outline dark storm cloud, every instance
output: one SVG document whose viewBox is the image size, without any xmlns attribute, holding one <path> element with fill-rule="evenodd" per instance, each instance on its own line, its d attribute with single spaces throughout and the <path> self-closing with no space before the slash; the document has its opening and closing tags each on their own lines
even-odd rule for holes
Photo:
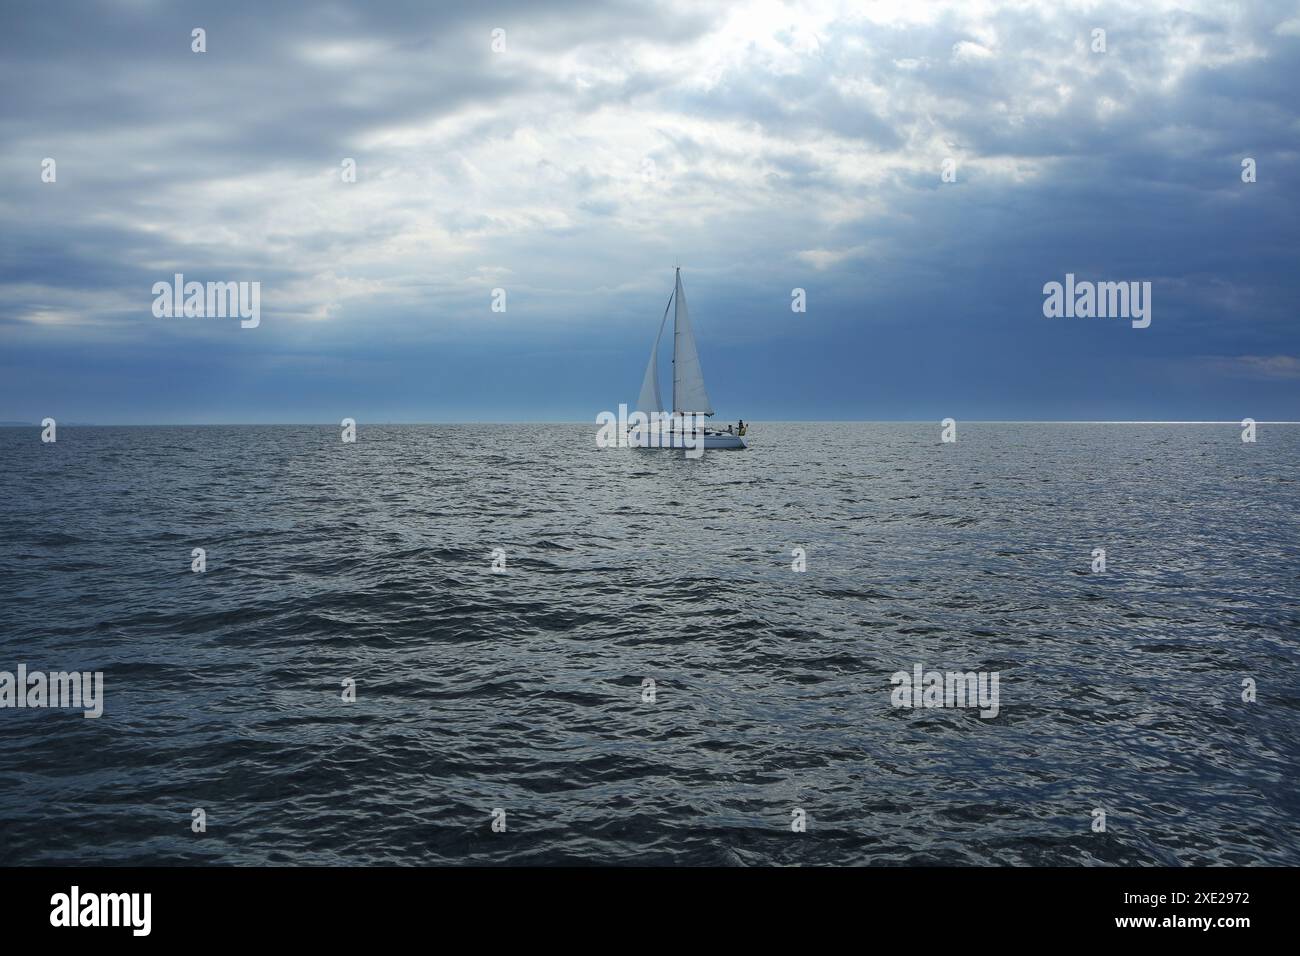
<svg viewBox="0 0 1300 956">
<path fill-rule="evenodd" d="M 537 342 L 573 360 L 553 408 L 607 407 L 633 388 L 667 267 L 680 256 L 689 271 L 707 357 L 740 400 L 760 402 L 766 373 L 805 385 L 808 410 L 865 417 L 927 416 L 999 381 L 1003 404 L 1029 417 L 1059 401 L 1060 382 L 1100 383 L 1120 417 L 1139 417 L 1158 392 L 1167 416 L 1253 400 L 1298 418 L 1294 389 L 1298 155 L 1294 87 L 1300 72 L 1300 25 L 1288 5 L 1256 3 L 1237 10 L 1046 4 L 973 15 L 954 7 L 541 3 L 7 4 L 0 16 L 0 217 L 0 338 L 6 346 L 2 419 L 29 417 L 56 398 L 124 419 L 156 417 L 161 385 L 182 416 L 272 420 L 275 369 L 286 387 L 321 400 L 334 389 L 359 404 L 428 366 L 473 390 L 479 366 L 483 407 L 532 407 L 535 393 L 555 387 L 553 361 L 502 382 L 490 363 Z M 1045 321 L 1041 285 L 1069 271 L 1105 279 L 1152 279 L 1158 291 L 1155 322 L 1145 334 Z M 179 271 L 193 279 L 262 281 L 268 320 L 252 337 L 222 324 L 162 324 L 150 314 L 150 285 Z M 246 401 L 185 385 L 247 375 L 250 364 L 267 377 Z M 788 305 L 792 286 L 808 289 L 810 313 L 795 320 Z M 102 390 L 114 367 L 132 370 L 106 407 Z M 508 313 L 486 312 L 492 288 L 509 290 Z M 339 370 L 364 353 L 369 386 Z M 1239 162 L 1256 158 L 1261 181 L 1243 185 Z M 41 158 L 57 159 L 58 183 L 40 182 Z M 1088 49 L 1093 27 L 1107 29 L 1107 53 Z M 190 52 L 192 28 L 207 30 L 207 53 Z M 956 159 L 958 182 L 940 183 L 940 163 Z M 358 182 L 339 182 L 343 159 L 356 159 Z M 490 51 L 492 29 L 506 30 L 506 53 Z M 605 364 L 591 376 L 576 372 L 597 353 Z M 408 409 L 407 418 L 437 417 L 438 408 Z"/>
</svg>

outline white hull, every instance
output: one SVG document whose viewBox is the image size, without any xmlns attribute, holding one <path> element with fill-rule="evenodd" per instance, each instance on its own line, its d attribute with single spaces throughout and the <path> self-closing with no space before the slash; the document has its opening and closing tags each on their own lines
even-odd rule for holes
<svg viewBox="0 0 1300 956">
<path fill-rule="evenodd" d="M 642 433 L 634 431 L 628 434 L 628 443 L 630 447 L 658 449 L 686 449 L 699 448 L 699 438 L 689 433 L 685 434 L 678 432 L 656 432 Z M 748 448 L 744 438 L 734 435 L 709 433 L 703 436 L 704 450 L 740 450 Z"/>
</svg>

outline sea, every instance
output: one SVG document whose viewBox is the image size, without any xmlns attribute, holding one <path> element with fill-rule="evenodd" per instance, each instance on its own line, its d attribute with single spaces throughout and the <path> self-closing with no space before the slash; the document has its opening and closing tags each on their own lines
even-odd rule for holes
<svg viewBox="0 0 1300 956">
<path fill-rule="evenodd" d="M 751 423 L 748 451 L 707 453 L 596 447 L 594 424 L 386 425 L 360 423 L 349 443 L 338 426 L 60 427 L 52 444 L 34 427 L 0 429 L 0 671 L 101 673 L 102 715 L 71 707 L 0 707 L 0 864 L 576 865 L 1300 865 L 1300 426 L 1262 423 L 1248 443 L 1239 424 L 957 423 L 950 443 L 937 423 Z M 898 675 L 996 675 L 997 711 L 913 696 Z"/>
</svg>

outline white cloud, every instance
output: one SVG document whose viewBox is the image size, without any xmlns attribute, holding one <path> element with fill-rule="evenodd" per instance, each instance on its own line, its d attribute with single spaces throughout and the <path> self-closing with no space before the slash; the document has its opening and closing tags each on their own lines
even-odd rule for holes
<svg viewBox="0 0 1300 956">
<path fill-rule="evenodd" d="M 1111 132 L 1142 116 L 1131 137 L 1172 153 L 1214 148 L 1219 130 L 1161 118 L 1161 109 L 1189 76 L 1262 57 L 1268 32 L 1290 36 L 1297 21 L 1259 27 L 1212 4 L 1161 1 L 1136 14 L 1118 5 L 994 2 L 785 3 L 758 0 L 697 11 L 684 7 L 580 30 L 566 18 L 524 15 L 508 30 L 509 54 L 492 55 L 480 23 L 410 33 L 353 23 L 280 24 L 286 56 L 273 67 L 208 56 L 199 72 L 128 63 L 114 76 L 113 101 L 127 106 L 118 122 L 97 126 L 88 120 L 59 150 L 61 180 L 94 181 L 100 201 L 88 205 L 45 192 L 69 228 L 129 228 L 147 251 L 129 253 L 140 268 L 221 268 L 272 286 L 303 300 L 282 318 L 330 319 L 395 302 L 454 307 L 486 275 L 537 289 L 577 287 L 596 268 L 607 288 L 634 288 L 647 271 L 682 254 L 695 266 L 761 273 L 787 260 L 827 271 L 866 256 L 862 227 L 907 222 L 919 183 L 937 184 L 939 162 L 952 155 L 985 187 L 1022 185 L 1065 159 L 1095 161 L 1095 150 L 1130 147 Z M 36 148 L 47 122 L 34 114 L 28 126 L 15 123 L 3 156 L 17 169 Z M 1106 22 L 1113 52 L 1095 57 L 1079 47 L 1080 23 Z M 153 97 L 170 85 L 173 96 L 209 107 L 162 118 Z M 341 183 L 338 164 L 345 156 L 357 159 L 357 183 Z M 535 309 L 565 308 L 539 293 Z"/>
</svg>

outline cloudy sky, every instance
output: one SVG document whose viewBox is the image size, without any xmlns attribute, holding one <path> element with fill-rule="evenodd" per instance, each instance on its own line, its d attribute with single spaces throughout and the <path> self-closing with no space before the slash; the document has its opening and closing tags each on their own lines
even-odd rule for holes
<svg viewBox="0 0 1300 956">
<path fill-rule="evenodd" d="M 722 417 L 756 419 L 1300 419 L 1300 7 L 1293 3 L 1042 2 L 656 3 L 213 2 L 6 3 L 0 22 L 0 420 L 99 423 L 582 420 L 633 399 L 679 261 L 713 403 Z M 262 324 L 246 330 L 234 319 L 155 318 L 152 285 L 179 272 L 189 280 L 261 282 Z M 1152 282 L 1152 322 L 1043 317 L 1043 285 L 1070 272 L 1084 280 Z M 806 289 L 807 312 L 791 312 L 793 288 Z M 506 289 L 506 312 L 491 311 L 492 289 Z M 206 30 L 206 53 L 191 52 L 196 27 Z M 1241 181 L 1246 157 L 1255 159 L 1257 183 Z M 44 159 L 55 159 L 56 181 L 42 182 Z M 356 183 L 342 181 L 346 158 L 356 161 Z M 942 182 L 944 160 L 955 161 L 956 182 Z M 1094 51 L 1093 30 L 1105 29 L 1105 52 Z"/>
</svg>

